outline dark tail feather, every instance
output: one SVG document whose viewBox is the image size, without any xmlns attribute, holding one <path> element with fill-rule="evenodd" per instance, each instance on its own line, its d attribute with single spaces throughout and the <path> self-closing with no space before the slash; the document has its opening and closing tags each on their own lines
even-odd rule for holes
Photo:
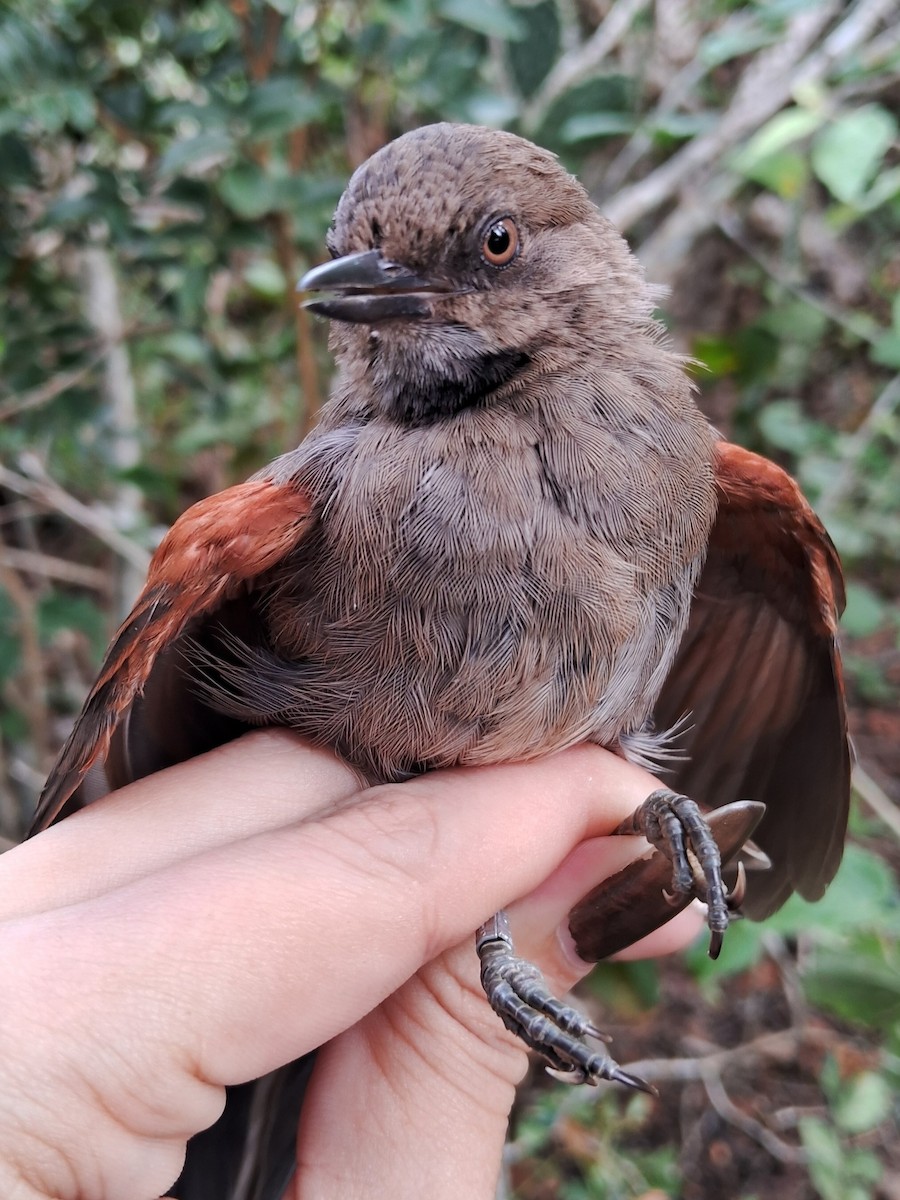
<svg viewBox="0 0 900 1200">
<path fill-rule="evenodd" d="M 314 1052 L 252 1083 L 229 1088 L 224 1112 L 216 1124 L 189 1141 L 184 1169 L 169 1194 L 181 1200 L 282 1200 L 295 1172 L 297 1129 L 303 1098 L 315 1060 Z"/>
</svg>

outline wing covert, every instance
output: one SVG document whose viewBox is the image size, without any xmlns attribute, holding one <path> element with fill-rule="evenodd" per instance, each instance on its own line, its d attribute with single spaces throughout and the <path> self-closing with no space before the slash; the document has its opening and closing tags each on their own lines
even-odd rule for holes
<svg viewBox="0 0 900 1200">
<path fill-rule="evenodd" d="M 145 585 L 133 609 L 113 639 L 94 684 L 42 792 L 27 836 L 33 835 L 53 822 L 93 767 L 106 757 L 115 730 L 127 719 L 134 701 L 140 696 L 160 655 L 180 637 L 190 623 L 213 611 L 248 587 L 256 577 L 275 565 L 301 540 L 310 523 L 311 504 L 306 494 L 290 484 L 257 479 L 233 487 L 196 503 L 171 527 L 152 558 Z"/>
</svg>

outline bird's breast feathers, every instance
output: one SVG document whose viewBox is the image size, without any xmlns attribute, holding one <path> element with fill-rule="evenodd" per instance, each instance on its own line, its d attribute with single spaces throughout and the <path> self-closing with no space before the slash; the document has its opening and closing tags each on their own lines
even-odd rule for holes
<svg viewBox="0 0 900 1200">
<path fill-rule="evenodd" d="M 521 758 L 524 743 L 536 757 L 590 737 L 615 747 L 621 734 L 641 728 L 668 669 L 687 617 L 700 557 L 657 545 L 652 573 L 638 566 L 637 530 L 622 542 L 626 517 L 617 516 L 614 539 L 591 511 L 601 511 L 603 463 L 583 464 L 584 494 L 560 496 L 547 472 L 559 449 L 513 424 L 499 446 L 487 418 L 472 421 L 468 439 L 440 437 L 440 430 L 410 434 L 400 454 L 397 439 L 369 426 L 327 428 L 304 444 L 302 457 L 290 456 L 274 467 L 275 476 L 289 474 L 317 498 L 317 528 L 274 578 L 263 610 L 282 671 L 266 670 L 268 701 L 279 690 L 277 718 L 339 746 L 352 760 L 364 746 L 363 770 L 390 778 L 427 766 Z"/>
</svg>

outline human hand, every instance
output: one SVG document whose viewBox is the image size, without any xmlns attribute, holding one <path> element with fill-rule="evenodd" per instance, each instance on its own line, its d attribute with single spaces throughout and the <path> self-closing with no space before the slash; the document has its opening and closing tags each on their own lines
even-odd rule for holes
<svg viewBox="0 0 900 1200">
<path fill-rule="evenodd" d="M 326 752 L 305 746 L 289 733 L 260 732 L 123 789 L 0 858 L 0 1194 L 11 1200 L 140 1200 L 160 1196 L 180 1172 L 186 1139 L 216 1120 L 227 1085 L 254 1078 L 321 1045 L 300 1128 L 295 1197 L 493 1197 L 514 1089 L 526 1069 L 526 1052 L 492 1014 L 480 989 L 471 932 L 496 909 L 508 906 L 518 951 L 541 966 L 554 989 L 570 987 L 586 970 L 560 932 L 569 909 L 592 885 L 641 851 L 633 839 L 603 838 L 657 786 L 648 774 L 595 747 L 581 747 L 538 763 L 436 772 L 400 785 L 361 790 L 355 774 Z M 701 922 L 688 911 L 639 948 L 659 954 L 685 943 Z"/>
</svg>

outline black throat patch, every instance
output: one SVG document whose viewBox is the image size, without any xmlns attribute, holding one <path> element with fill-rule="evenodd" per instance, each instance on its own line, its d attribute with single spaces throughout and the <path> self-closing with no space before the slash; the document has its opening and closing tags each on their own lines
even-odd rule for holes
<svg viewBox="0 0 900 1200">
<path fill-rule="evenodd" d="M 529 364 L 529 355 L 522 350 L 501 350 L 442 364 L 440 370 L 430 364 L 410 362 L 406 370 L 387 381 L 381 381 L 380 398 L 382 410 L 399 423 L 412 427 L 432 424 L 451 418 L 466 409 L 481 407 L 489 403 L 492 395 L 498 388 L 508 383 Z"/>
</svg>

